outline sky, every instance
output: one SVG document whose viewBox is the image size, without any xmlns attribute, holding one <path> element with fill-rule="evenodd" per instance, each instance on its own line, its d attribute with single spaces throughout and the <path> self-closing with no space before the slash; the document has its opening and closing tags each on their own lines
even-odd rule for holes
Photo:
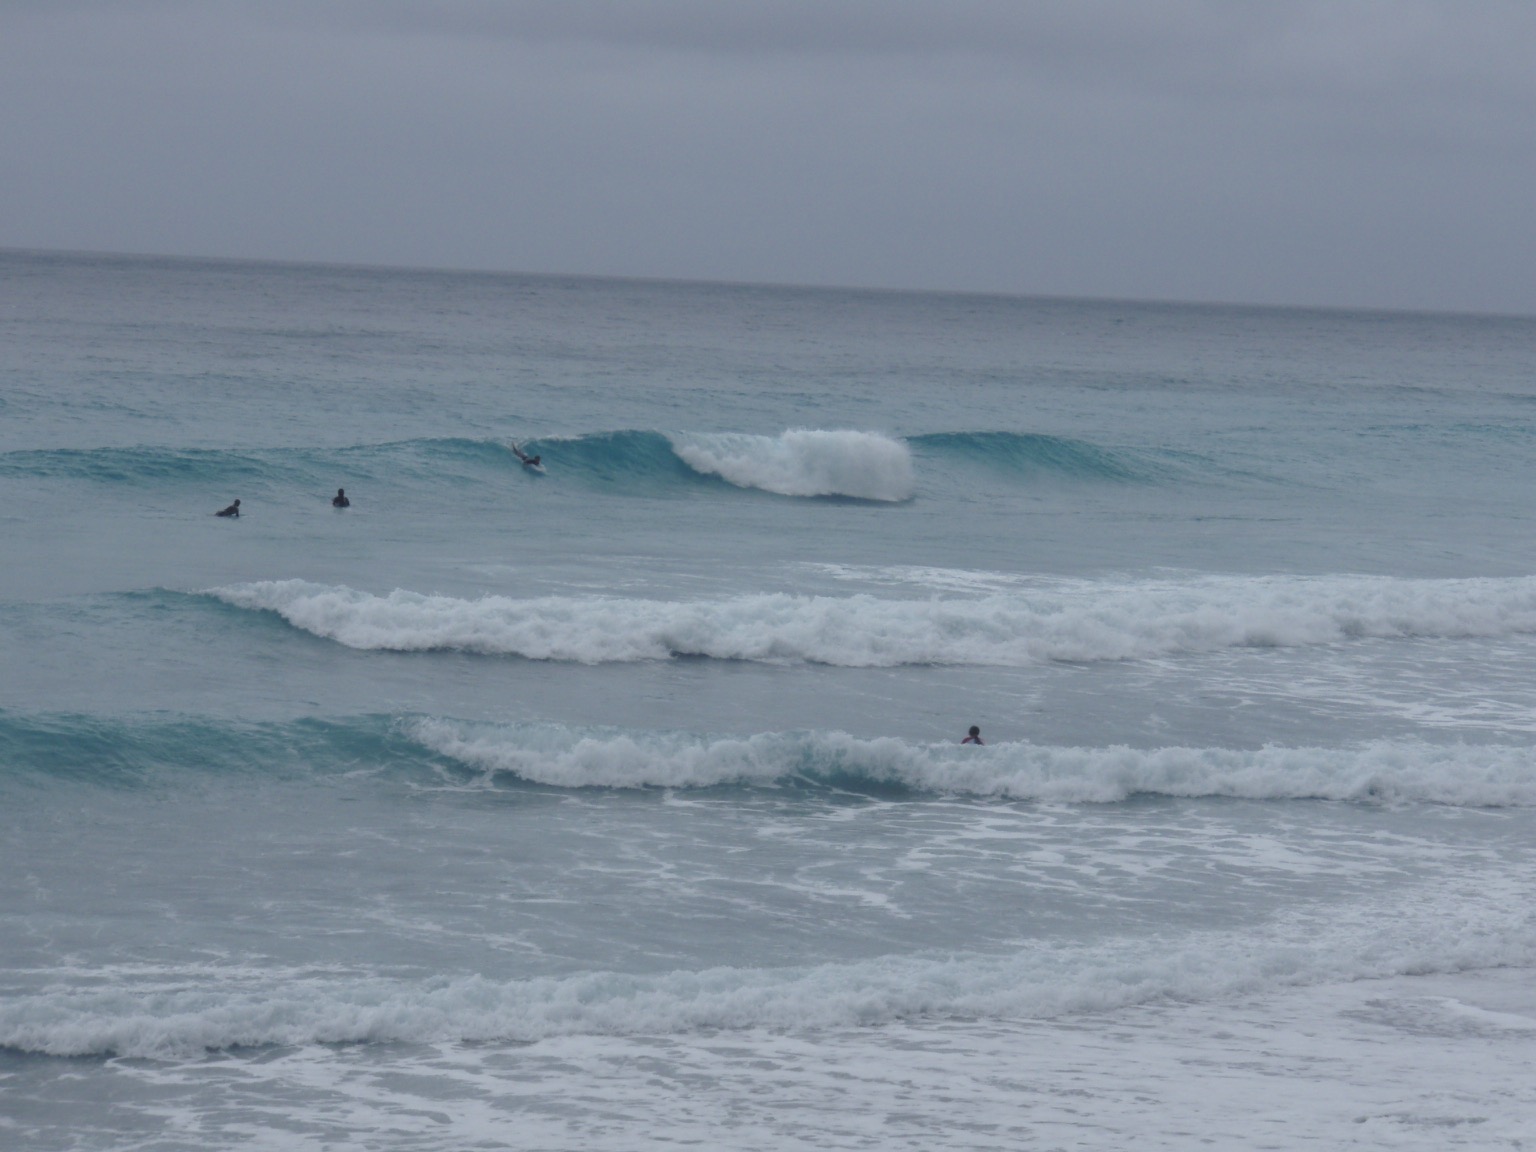
<svg viewBox="0 0 1536 1152">
<path fill-rule="evenodd" d="M 420 0 L 0 0 L 0 246 L 511 271 L 1146 299 L 1536 313 L 1536 5 L 1526 0 Z"/>
</svg>

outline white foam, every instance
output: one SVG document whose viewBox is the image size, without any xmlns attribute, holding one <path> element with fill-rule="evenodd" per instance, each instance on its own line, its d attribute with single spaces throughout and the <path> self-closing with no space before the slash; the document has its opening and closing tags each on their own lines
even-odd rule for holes
<svg viewBox="0 0 1536 1152">
<path fill-rule="evenodd" d="M 273 971 L 258 981 L 242 970 L 223 982 L 203 968 L 180 981 L 169 971 L 149 989 L 100 971 L 92 991 L 51 987 L 0 1002 L 0 1047 L 57 1055 L 176 1056 L 239 1046 L 362 1042 L 529 1041 L 559 1035 L 672 1035 L 708 1029 L 812 1029 L 878 1025 L 922 1018 L 1036 1018 L 1105 1011 L 1167 999 L 1203 1001 L 1286 986 L 1536 963 L 1536 925 L 1521 907 L 1448 903 L 1442 893 L 1430 907 L 1400 909 L 1401 915 L 1332 914 L 1326 923 L 1279 925 L 1270 933 L 1186 937 L 1176 945 L 1151 937 L 1084 946 L 1033 945 L 1008 955 L 897 956 L 783 969 L 726 967 L 645 975 L 603 972 L 503 981 L 471 975 L 422 981 Z"/>
<path fill-rule="evenodd" d="M 1063 581 L 1011 592 L 920 600 L 768 594 L 676 602 L 599 596 L 465 599 L 397 590 L 385 596 L 297 580 L 264 581 L 214 589 L 206 593 L 240 607 L 276 612 L 296 626 L 355 648 L 411 651 L 446 649 L 590 663 L 660 659 L 677 654 L 760 661 L 806 661 L 861 668 L 924 664 L 1026 665 L 1046 661 L 1090 661 L 1146 658 L 1240 647 L 1318 645 L 1372 637 L 1491 637 L 1536 632 L 1536 578 L 1417 580 L 1359 576 L 1273 576 L 1144 581 Z"/>
<path fill-rule="evenodd" d="M 533 782 L 562 787 L 702 787 L 733 784 L 768 784 L 797 777 L 818 781 L 893 784 L 927 792 L 1071 803 L 1111 803 L 1139 794 L 1257 799 L 1319 799 L 1381 803 L 1423 802 L 1459 806 L 1536 806 L 1536 749 L 1526 747 L 1377 741 L 1346 748 L 1268 746 L 1257 750 L 1179 747 L 1153 749 L 1048 747 L 1019 742 L 973 747 L 917 743 L 895 738 L 859 739 L 844 733 L 772 733 L 719 739 L 691 733 L 591 732 L 550 725 L 478 725 L 440 719 L 418 719 L 404 723 L 405 733 L 425 748 L 481 771 L 510 773 Z"/>
<path fill-rule="evenodd" d="M 774 437 L 739 433 L 679 433 L 668 437 L 677 456 L 699 473 L 719 476 L 732 484 L 792 496 L 839 496 L 893 502 L 911 498 L 915 484 L 911 452 L 906 443 L 878 433 L 852 430 L 815 430 L 793 429 Z"/>
<path fill-rule="evenodd" d="M 927 1152 L 976 1152 L 978 1148 L 1179 1149 L 1265 1146 L 1286 1149 L 1349 1147 L 1352 1152 L 1522 1147 L 1536 1128 L 1536 1048 L 1523 1033 L 1447 1032 L 1380 1020 L 1379 1007 L 1429 994 L 1475 1000 L 1513 996 L 1530 1005 L 1529 972 L 1517 969 L 1349 982 L 1204 1003 L 1157 1002 L 1094 1018 L 1006 1021 L 922 1020 L 869 1028 L 655 1037 L 569 1036 L 519 1046 L 443 1043 L 367 1051 L 313 1047 L 258 1051 L 211 1061 L 106 1061 L 63 1067 L 32 1103 L 79 1129 L 109 1108 L 113 1130 L 161 1134 L 161 1143 L 194 1131 L 201 1145 L 288 1152 L 295 1131 L 324 1133 L 329 1150 L 391 1147 L 440 1150 L 504 1146 L 513 1131 L 519 1146 L 550 1152 L 631 1152 L 641 1131 L 655 1144 L 716 1149 L 922 1148 Z M 257 1110 L 283 1117 L 283 1127 L 253 1127 Z"/>
</svg>

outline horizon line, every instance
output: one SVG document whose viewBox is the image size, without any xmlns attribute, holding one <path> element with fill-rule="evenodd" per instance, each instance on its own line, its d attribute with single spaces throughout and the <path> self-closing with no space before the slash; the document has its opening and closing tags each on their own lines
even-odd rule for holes
<svg viewBox="0 0 1536 1152">
<path fill-rule="evenodd" d="M 1103 296 L 973 289 L 895 287 L 870 285 L 722 279 L 706 277 L 518 270 L 313 259 L 146 252 L 100 249 L 35 248 L 0 244 L 0 256 L 12 255 L 259 266 L 449 276 L 469 276 L 754 289 L 915 296 L 939 296 L 981 299 L 1176 308 L 1195 308 L 1367 315 L 1434 316 L 1465 319 L 1536 320 L 1536 313 L 1490 311 L 1474 309 L 1285 303 L 1266 303 L 1162 297 Z"/>
</svg>

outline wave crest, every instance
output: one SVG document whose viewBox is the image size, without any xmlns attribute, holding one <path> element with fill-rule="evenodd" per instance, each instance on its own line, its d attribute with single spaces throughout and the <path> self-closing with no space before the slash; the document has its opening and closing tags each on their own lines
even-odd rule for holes
<svg viewBox="0 0 1536 1152">
<path fill-rule="evenodd" d="M 889 502 L 911 499 L 915 482 L 910 450 L 904 442 L 877 433 L 848 430 L 801 430 L 789 430 L 776 437 L 734 433 L 672 435 L 669 439 L 677 456 L 697 472 L 719 476 L 737 487 L 755 488 L 783 495 L 807 497 L 838 496 Z"/>
</svg>

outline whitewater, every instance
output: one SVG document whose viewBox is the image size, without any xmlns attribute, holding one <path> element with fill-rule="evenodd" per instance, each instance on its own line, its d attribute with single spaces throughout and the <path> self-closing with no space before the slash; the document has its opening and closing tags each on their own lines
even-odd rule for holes
<svg viewBox="0 0 1536 1152">
<path fill-rule="evenodd" d="M 862 596 L 755 595 L 715 601 L 677 603 L 597 597 L 520 600 L 490 596 L 471 601 L 396 590 L 385 596 L 298 581 L 267 581 L 208 590 L 205 594 L 237 607 L 275 613 L 296 627 L 354 648 L 405 651 L 454 650 L 590 663 L 696 656 L 730 660 L 799 660 L 851 667 L 884 667 L 905 664 L 1024 664 L 1045 661 L 1122 660 L 1228 648 L 1318 645 L 1365 637 L 1498 637 L 1536 632 L 1536 580 L 1415 581 L 1336 577 L 1328 579 L 1207 579 L 1182 583 L 1159 581 L 1130 586 L 1101 582 L 1020 594 L 904 601 Z"/>
<path fill-rule="evenodd" d="M 681 1141 L 722 1148 L 1521 1147 L 1536 1112 L 1536 500 L 1529 488 L 1536 321 L 640 282 L 0 252 L 0 897 L 0 1149 L 622 1148 Z"/>
</svg>

